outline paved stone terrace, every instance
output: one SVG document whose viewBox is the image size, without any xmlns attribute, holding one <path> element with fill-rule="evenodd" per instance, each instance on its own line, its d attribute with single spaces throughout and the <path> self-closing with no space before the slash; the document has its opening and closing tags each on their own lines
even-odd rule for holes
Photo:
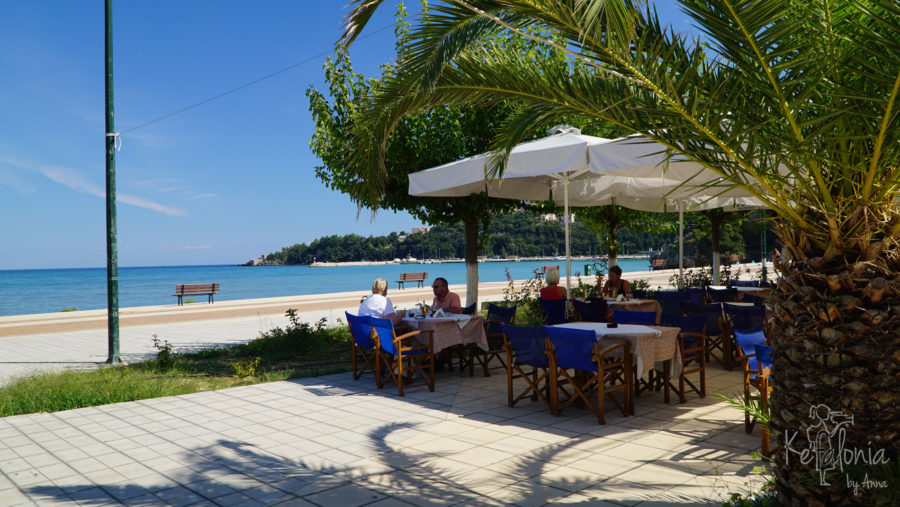
<svg viewBox="0 0 900 507">
<path fill-rule="evenodd" d="M 371 375 L 354 382 L 349 373 L 52 413 L 0 418 L 0 505 L 105 504 L 152 505 L 485 505 L 515 504 L 652 505 L 716 504 L 730 492 L 745 491 L 762 480 L 750 472 L 759 463 L 749 456 L 759 445 L 758 428 L 752 436 L 744 433 L 742 413 L 712 397 L 690 397 L 687 404 L 663 404 L 661 393 L 646 393 L 637 398 L 636 417 L 610 414 L 602 427 L 584 410 L 572 409 L 554 418 L 540 402 L 524 401 L 512 409 L 506 407 L 506 375 L 468 378 L 455 372 L 438 373 L 436 393 L 421 387 L 409 389 L 406 397 L 398 397 L 395 388 L 375 389 Z M 710 393 L 740 392 L 740 374 L 711 368 L 707 377 Z"/>
</svg>

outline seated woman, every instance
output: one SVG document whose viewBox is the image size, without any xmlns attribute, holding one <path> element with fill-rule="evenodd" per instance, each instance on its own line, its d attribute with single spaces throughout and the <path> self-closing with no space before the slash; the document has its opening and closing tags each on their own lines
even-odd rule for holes
<svg viewBox="0 0 900 507">
<path fill-rule="evenodd" d="M 560 277 L 559 269 L 556 266 L 548 270 L 545 275 L 547 286 L 540 290 L 540 297 L 545 300 L 558 300 L 565 299 L 567 296 L 566 288 L 558 286 Z"/>
<path fill-rule="evenodd" d="M 629 283 L 625 280 L 621 278 L 622 272 L 621 268 L 618 266 L 611 266 L 608 271 L 608 279 L 601 289 L 601 295 L 605 297 L 615 297 L 619 294 L 632 295 L 632 289 Z"/>
<path fill-rule="evenodd" d="M 372 287 L 372 294 L 365 299 L 360 306 L 357 314 L 360 316 L 370 316 L 378 318 L 386 318 L 391 320 L 395 326 L 401 321 L 402 315 L 396 314 L 389 298 L 386 297 L 388 282 L 380 278 L 374 281 Z"/>
</svg>

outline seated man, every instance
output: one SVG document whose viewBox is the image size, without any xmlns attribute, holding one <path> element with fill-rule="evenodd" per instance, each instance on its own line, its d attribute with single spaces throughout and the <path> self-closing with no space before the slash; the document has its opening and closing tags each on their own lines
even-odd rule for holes
<svg viewBox="0 0 900 507">
<path fill-rule="evenodd" d="M 434 279 L 432 286 L 435 297 L 432 304 L 434 310 L 442 309 L 446 312 L 451 313 L 462 314 L 462 309 L 460 299 L 458 295 L 449 291 L 447 279 L 440 277 Z"/>
<path fill-rule="evenodd" d="M 620 294 L 632 296 L 632 289 L 629 283 L 625 280 L 621 278 L 622 272 L 621 268 L 618 266 L 611 266 L 608 271 L 608 279 L 602 288 L 600 293 L 604 297 L 615 297 Z"/>
<path fill-rule="evenodd" d="M 389 298 L 386 297 L 388 282 L 380 278 L 374 281 L 372 287 L 372 294 L 365 299 L 360 306 L 357 314 L 360 316 L 370 316 L 378 318 L 386 318 L 391 320 L 395 326 L 400 323 L 403 315 L 396 314 Z"/>
</svg>

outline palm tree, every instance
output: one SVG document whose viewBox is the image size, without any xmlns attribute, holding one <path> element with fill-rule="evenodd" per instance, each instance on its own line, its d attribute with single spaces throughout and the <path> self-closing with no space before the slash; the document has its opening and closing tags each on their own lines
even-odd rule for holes
<svg viewBox="0 0 900 507">
<path fill-rule="evenodd" d="M 704 42 L 692 41 L 660 24 L 653 8 L 642 8 L 638 0 L 448 0 L 427 10 L 410 34 L 415 43 L 395 76 L 370 100 L 366 114 L 375 137 L 368 146 L 361 146 L 353 163 L 368 166 L 375 187 L 382 178 L 381 148 L 398 120 L 410 112 L 445 104 L 486 104 L 502 99 L 516 101 L 520 108 L 495 141 L 497 174 L 502 174 L 503 154 L 531 134 L 534 126 L 562 116 L 611 123 L 653 139 L 721 174 L 727 181 L 752 193 L 770 208 L 786 255 L 775 265 L 782 275 L 775 299 L 773 428 L 789 449 L 776 455 L 776 487 L 783 504 L 870 504 L 874 488 L 855 497 L 843 477 L 834 477 L 830 486 L 821 486 L 812 461 L 802 459 L 810 408 L 821 403 L 854 416 L 854 424 L 846 427 L 845 449 L 883 451 L 893 459 L 900 447 L 900 338 L 895 330 L 900 322 L 900 214 L 898 210 L 900 156 L 900 5 L 894 0 L 680 0 L 683 8 L 704 35 Z M 352 43 L 381 0 L 358 0 L 347 21 L 345 43 Z M 519 51 L 493 37 L 500 32 L 542 43 L 544 51 Z"/>
</svg>

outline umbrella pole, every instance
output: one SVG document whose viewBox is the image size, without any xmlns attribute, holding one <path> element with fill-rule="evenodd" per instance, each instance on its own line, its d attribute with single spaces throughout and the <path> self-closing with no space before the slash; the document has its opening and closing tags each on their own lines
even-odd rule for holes
<svg viewBox="0 0 900 507">
<path fill-rule="evenodd" d="M 571 298 L 570 278 L 571 268 L 570 242 L 569 219 L 569 207 L 568 194 L 569 176 L 564 174 L 563 179 L 564 203 L 564 218 L 565 240 L 566 270 L 566 285 L 567 297 Z"/>
<path fill-rule="evenodd" d="M 684 289 L 683 266 L 683 200 L 679 204 L 679 285 L 679 289 Z"/>
</svg>

